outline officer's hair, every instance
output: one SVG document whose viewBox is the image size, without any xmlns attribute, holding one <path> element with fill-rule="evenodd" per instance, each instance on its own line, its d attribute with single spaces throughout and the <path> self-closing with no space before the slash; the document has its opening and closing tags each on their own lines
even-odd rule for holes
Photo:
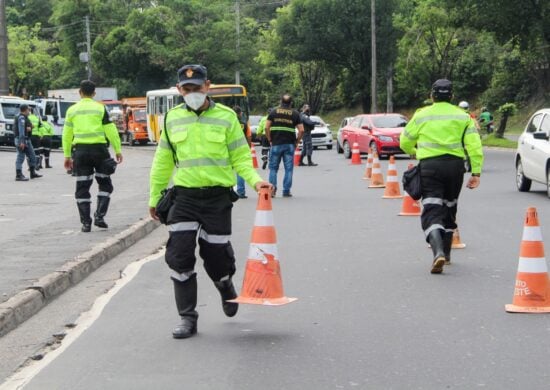
<svg viewBox="0 0 550 390">
<path fill-rule="evenodd" d="M 432 98 L 434 102 L 450 102 L 452 98 L 452 94 L 442 94 L 434 92 L 432 92 Z"/>
<path fill-rule="evenodd" d="M 20 112 L 23 112 L 29 109 L 29 106 L 27 104 L 23 104 L 18 108 L 20 108 Z"/>
<path fill-rule="evenodd" d="M 94 82 L 90 80 L 82 80 L 80 84 L 80 90 L 84 96 L 91 96 L 94 94 L 95 90 L 96 87 Z"/>
<path fill-rule="evenodd" d="M 284 105 L 291 107 L 292 107 L 293 100 L 291 96 L 288 94 L 284 94 L 281 99 L 281 104 Z"/>
</svg>

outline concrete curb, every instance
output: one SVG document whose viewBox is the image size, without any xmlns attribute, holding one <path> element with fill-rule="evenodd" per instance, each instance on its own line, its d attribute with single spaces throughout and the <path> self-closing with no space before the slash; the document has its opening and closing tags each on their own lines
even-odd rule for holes
<svg viewBox="0 0 550 390">
<path fill-rule="evenodd" d="M 0 337 L 6 334 L 28 319 L 44 307 L 55 297 L 82 280 L 96 269 L 128 248 L 160 226 L 160 223 L 150 218 L 141 220 L 122 232 L 69 261 L 56 270 L 41 278 L 33 284 L 4 302 L 0 304 Z"/>
</svg>

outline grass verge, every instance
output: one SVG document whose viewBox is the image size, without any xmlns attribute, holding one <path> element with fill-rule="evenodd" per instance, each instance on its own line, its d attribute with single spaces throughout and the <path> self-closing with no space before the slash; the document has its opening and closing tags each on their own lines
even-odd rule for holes
<svg viewBox="0 0 550 390">
<path fill-rule="evenodd" d="M 483 146 L 487 146 L 500 147 L 513 149 L 517 148 L 517 141 L 513 141 L 506 138 L 498 138 L 493 134 L 489 134 L 491 135 L 485 136 L 482 138 L 482 142 Z"/>
</svg>

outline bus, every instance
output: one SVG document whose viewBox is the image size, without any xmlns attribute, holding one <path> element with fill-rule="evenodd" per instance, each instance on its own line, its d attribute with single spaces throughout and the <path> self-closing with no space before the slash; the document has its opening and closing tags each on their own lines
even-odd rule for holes
<svg viewBox="0 0 550 390">
<path fill-rule="evenodd" d="M 153 142 L 158 142 L 164 123 L 164 116 L 168 110 L 184 102 L 176 87 L 172 87 L 167 89 L 152 90 L 147 92 L 146 97 L 147 129 L 149 140 Z M 249 105 L 247 92 L 244 86 L 236 84 L 211 84 L 208 94 L 213 100 L 229 107 L 240 106 L 243 112 L 243 116 L 248 122 L 249 114 Z"/>
</svg>

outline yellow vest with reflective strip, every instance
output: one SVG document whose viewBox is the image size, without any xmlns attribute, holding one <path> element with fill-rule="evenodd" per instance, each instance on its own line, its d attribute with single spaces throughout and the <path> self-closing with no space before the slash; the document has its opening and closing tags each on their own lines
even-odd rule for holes
<svg viewBox="0 0 550 390">
<path fill-rule="evenodd" d="M 258 182 L 262 180 L 253 167 L 250 150 L 240 124 L 234 111 L 224 105 L 210 101 L 210 107 L 198 116 L 195 112 L 188 110 L 184 104 L 175 107 L 166 114 L 166 128 L 161 134 L 160 141 L 157 147 L 150 174 L 150 194 L 149 207 L 155 207 L 161 195 L 161 191 L 167 187 L 175 167 L 176 171 L 173 180 L 174 185 L 190 188 L 210 187 L 214 186 L 231 187 L 236 184 L 235 170 L 252 188 Z M 178 166 L 175 166 L 172 149 L 165 138 L 168 132 L 170 142 L 177 154 Z"/>
<path fill-rule="evenodd" d="M 121 152 L 121 144 L 117 129 L 113 123 L 103 124 L 103 120 L 106 110 L 104 105 L 89 98 L 85 98 L 68 108 L 66 113 L 62 139 L 65 158 L 71 156 L 71 145 L 84 144 L 107 144 L 107 138 L 117 154 Z"/>
<path fill-rule="evenodd" d="M 45 121 L 42 121 L 40 127 L 40 136 L 53 136 L 54 134 L 54 130 L 52 126 L 49 122 Z"/>
<path fill-rule="evenodd" d="M 465 158 L 465 148 L 469 156 L 472 169 L 472 173 L 480 173 L 483 161 L 482 145 L 475 121 L 459 107 L 446 102 L 437 102 L 430 106 L 417 110 L 400 137 L 400 147 L 405 152 L 416 156 L 418 160 L 445 155 L 453 155 L 458 157 Z"/>
<path fill-rule="evenodd" d="M 28 115 L 29 122 L 30 121 L 32 124 L 32 135 L 36 135 L 38 136 L 40 135 L 39 122 L 40 122 L 38 117 L 32 113 Z"/>
</svg>

